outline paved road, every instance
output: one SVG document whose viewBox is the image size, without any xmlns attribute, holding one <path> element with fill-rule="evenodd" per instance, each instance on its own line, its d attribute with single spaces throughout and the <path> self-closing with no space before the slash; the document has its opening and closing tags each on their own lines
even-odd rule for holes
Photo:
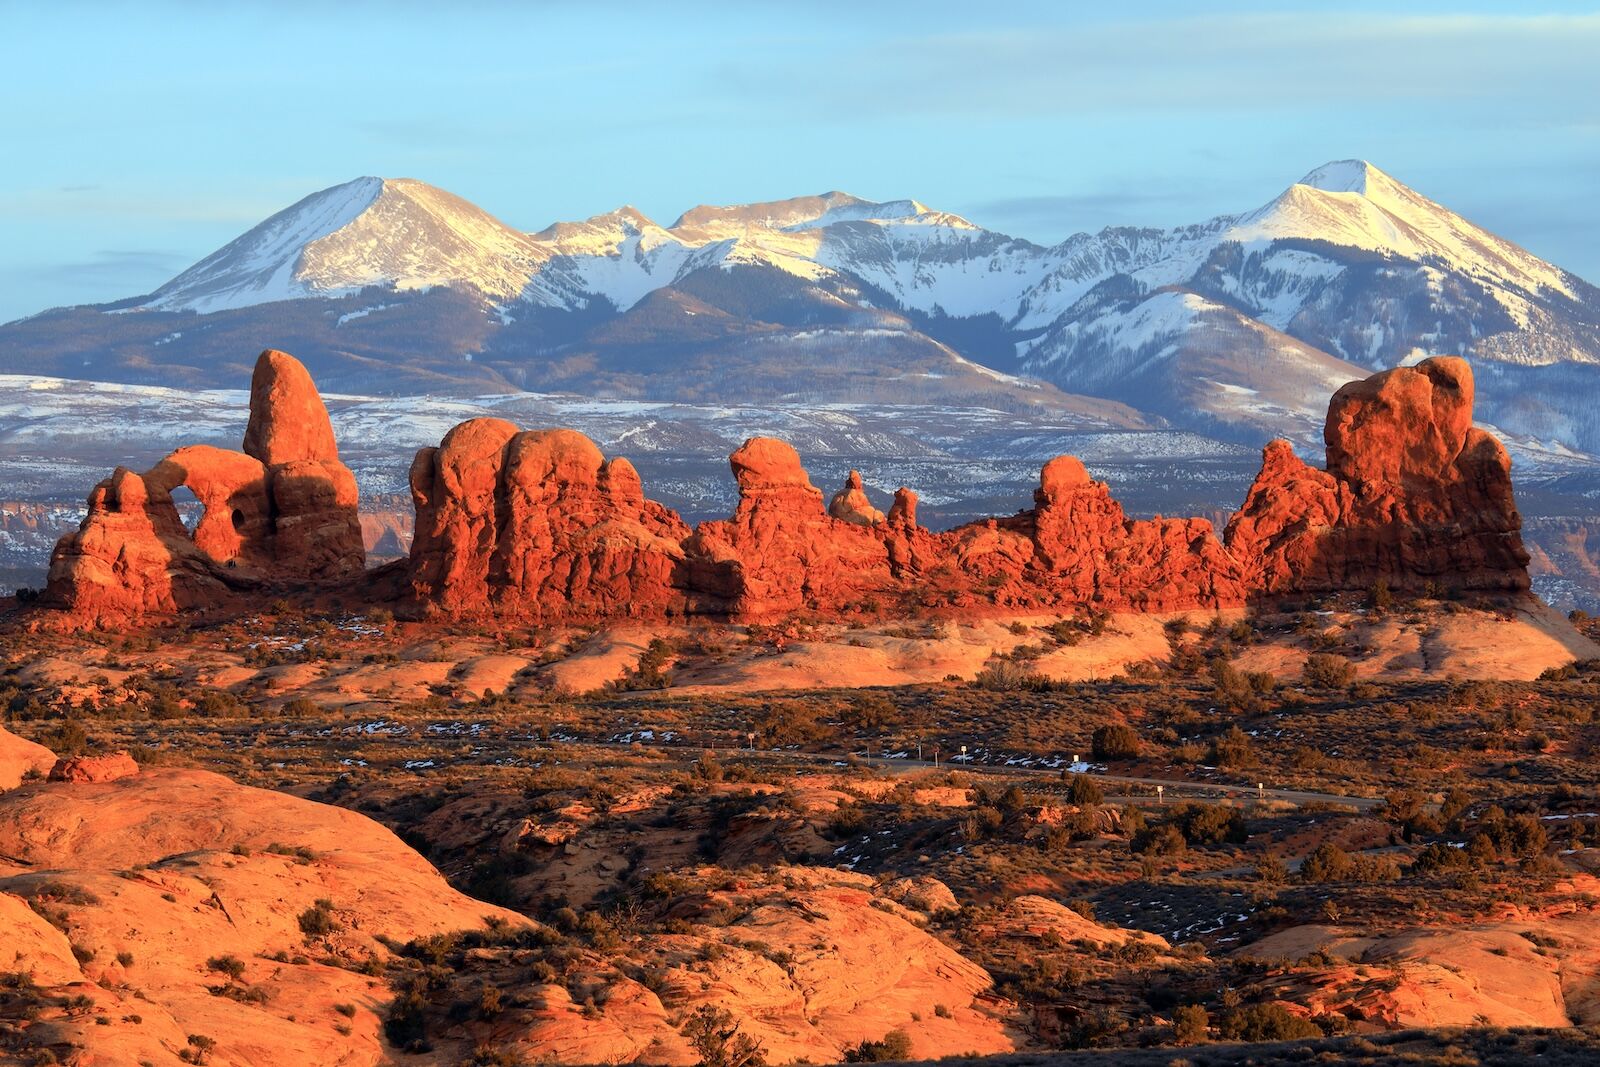
<svg viewBox="0 0 1600 1067">
<path fill-rule="evenodd" d="M 1086 770 L 1084 776 L 1100 784 L 1143 787 L 1152 790 L 1161 787 L 1169 794 L 1220 793 L 1245 799 L 1267 799 L 1299 805 L 1317 803 L 1350 807 L 1364 811 L 1382 807 L 1383 799 L 1271 788 L 1260 790 L 1253 784 L 1231 784 L 1208 781 L 1117 775 Z M 1003 776 L 1036 776 L 1059 780 L 1062 769 L 955 761 L 934 762 L 909 758 L 888 759 L 879 757 L 871 760 L 871 766 L 897 773 L 930 770 L 959 770 L 970 773 Z M 843 764 L 852 754 L 739 748 L 711 748 L 719 756 L 765 756 L 814 763 Z M 587 743 L 626 747 L 636 742 L 608 741 Z M 1184 799 L 1218 799 L 1213 796 L 1188 797 Z"/>
</svg>

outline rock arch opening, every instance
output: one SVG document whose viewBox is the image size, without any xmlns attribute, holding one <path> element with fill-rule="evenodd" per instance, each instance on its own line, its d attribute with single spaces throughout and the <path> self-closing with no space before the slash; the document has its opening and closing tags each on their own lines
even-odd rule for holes
<svg viewBox="0 0 1600 1067">
<path fill-rule="evenodd" d="M 195 536 L 199 525 L 205 513 L 205 507 L 193 490 L 186 485 L 180 484 L 170 490 L 171 499 L 185 530 L 192 540 Z"/>
</svg>

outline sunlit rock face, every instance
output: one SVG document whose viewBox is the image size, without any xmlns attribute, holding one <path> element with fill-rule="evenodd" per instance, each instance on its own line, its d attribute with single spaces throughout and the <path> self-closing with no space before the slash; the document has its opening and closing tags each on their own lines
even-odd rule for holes
<svg viewBox="0 0 1600 1067">
<path fill-rule="evenodd" d="M 1231 553 L 1252 565 L 1252 585 L 1266 592 L 1369 588 L 1381 579 L 1392 587 L 1516 591 L 1528 589 L 1528 555 L 1521 540 L 1521 520 L 1513 498 L 1509 457 L 1497 439 L 1472 425 L 1474 381 L 1467 362 L 1442 356 L 1345 385 L 1332 399 L 1326 425 L 1327 471 L 1309 468 L 1281 441 L 1267 447 L 1262 468 L 1242 508 L 1229 523 L 1226 540 Z"/>
<path fill-rule="evenodd" d="M 646 499 L 630 464 L 603 458 L 594 444 L 573 431 L 522 432 L 503 420 L 473 420 L 451 431 L 439 448 L 421 451 L 411 471 L 419 531 L 411 556 L 411 599 L 424 614 L 510 614 L 550 618 L 711 612 L 756 620 L 807 610 L 843 615 L 920 610 L 1126 609 L 1155 611 L 1240 605 L 1257 596 L 1296 591 L 1367 590 L 1381 579 L 1398 589 L 1525 591 L 1528 580 L 1506 453 L 1494 438 L 1472 426 L 1473 377 L 1465 361 L 1442 357 L 1349 384 L 1334 397 L 1327 420 L 1328 469 L 1310 468 L 1283 441 L 1267 446 L 1260 475 L 1221 540 L 1201 518 L 1132 519 L 1076 457 L 1060 456 L 1043 465 L 1032 509 L 935 533 L 916 525 L 916 494 L 902 486 L 887 516 L 872 505 L 858 471 L 825 506 L 795 450 L 781 441 L 753 437 L 729 458 L 740 499 L 731 518 L 702 523 L 691 532 L 674 513 Z"/>
<path fill-rule="evenodd" d="M 826 503 L 791 445 L 753 437 L 729 457 L 740 500 L 729 518 L 690 525 L 645 495 L 636 469 L 573 430 L 525 430 L 495 417 L 469 420 L 416 454 L 409 475 L 417 521 L 408 559 L 356 592 L 373 599 L 399 598 L 415 616 L 591 620 L 707 614 L 754 620 L 811 611 L 835 617 L 885 614 L 1097 610 L 1161 611 L 1235 606 L 1272 594 L 1370 589 L 1524 591 L 1529 581 L 1506 452 L 1494 438 L 1472 425 L 1473 379 L 1464 360 L 1439 357 L 1348 384 L 1333 397 L 1326 424 L 1327 469 L 1311 468 L 1282 441 L 1267 446 L 1259 475 L 1221 540 L 1202 518 L 1132 519 L 1077 458 L 1060 455 L 1043 466 L 1031 509 L 935 533 L 917 525 L 915 492 L 898 488 L 887 515 L 873 504 L 859 471 Z M 257 362 L 244 452 L 195 445 L 180 449 L 142 475 L 121 468 L 92 491 L 83 525 L 56 545 L 45 603 L 75 625 L 112 625 L 145 616 L 224 606 L 269 589 L 312 588 L 361 580 L 364 557 L 354 478 L 340 461 L 326 410 L 305 368 L 282 352 L 268 351 Z M 178 487 L 190 488 L 204 508 L 192 532 L 185 528 L 172 497 Z"/>
<path fill-rule="evenodd" d="M 321 585 L 358 579 L 365 569 L 356 480 L 340 460 L 326 409 L 306 369 L 288 354 L 268 349 L 258 358 L 252 382 L 250 415 L 242 452 L 200 445 L 181 448 L 141 475 L 122 467 L 90 492 L 87 514 L 77 531 L 62 538 L 53 552 L 44 603 L 83 625 L 112 625 L 145 616 L 229 605 L 239 592 L 279 585 Z M 185 528 L 172 494 L 182 486 L 193 493 L 203 510 L 192 532 Z"/>
</svg>

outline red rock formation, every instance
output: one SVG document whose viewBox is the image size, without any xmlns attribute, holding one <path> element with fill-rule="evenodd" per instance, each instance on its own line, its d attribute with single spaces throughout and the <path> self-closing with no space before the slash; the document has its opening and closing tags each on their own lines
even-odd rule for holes
<svg viewBox="0 0 1600 1067">
<path fill-rule="evenodd" d="M 915 527 L 917 523 L 917 507 L 919 499 L 918 494 L 907 487 L 901 486 L 896 492 L 886 521 L 893 525 L 901 525 Z"/>
<path fill-rule="evenodd" d="M 1168 610 L 1193 606 L 1241 603 L 1244 596 L 1239 567 L 1223 550 L 1207 521 L 1199 519 L 1128 520 L 1104 483 L 1093 481 L 1079 459 L 1062 455 L 1044 465 L 1034 508 L 1007 519 L 973 523 L 934 537 L 933 556 L 953 563 L 956 573 L 933 585 L 950 605 L 968 607 L 986 602 L 1016 609 L 1069 609 L 1086 605 L 1107 609 Z M 924 595 L 924 604 L 938 604 Z"/>
<path fill-rule="evenodd" d="M 1332 398 L 1325 430 L 1328 471 L 1311 470 L 1281 441 L 1267 446 L 1262 469 L 1243 506 L 1227 526 L 1229 552 L 1247 564 L 1252 588 L 1262 592 L 1368 589 L 1381 579 L 1397 589 L 1527 590 L 1527 555 L 1521 540 L 1521 521 L 1513 499 L 1509 457 L 1496 439 L 1471 425 L 1474 384 L 1469 364 L 1457 358 L 1438 357 L 1347 384 Z"/>
<path fill-rule="evenodd" d="M 659 614 L 683 609 L 684 595 L 674 584 L 689 529 L 672 511 L 645 498 L 637 473 L 627 459 L 604 460 L 595 444 L 572 430 L 521 432 L 501 419 L 476 419 L 452 429 L 438 448 L 420 451 L 409 475 L 418 518 L 411 554 L 411 594 L 417 606 L 428 613 L 471 614 L 498 612 L 530 616 Z"/>
<path fill-rule="evenodd" d="M 58 759 L 49 772 L 48 780 L 54 782 L 77 782 L 100 783 L 113 781 L 139 774 L 139 767 L 126 750 L 95 756 L 77 756 Z"/>
<path fill-rule="evenodd" d="M 113 624 L 142 616 L 226 605 L 237 591 L 282 584 L 317 584 L 349 580 L 362 574 L 364 564 L 354 476 L 339 462 L 327 413 L 305 369 L 289 355 L 269 350 L 257 362 L 244 453 L 198 445 L 179 449 L 142 476 L 121 467 L 90 494 L 88 513 L 77 531 L 60 539 L 53 554 L 44 605 L 64 611 L 68 622 L 85 625 Z M 189 487 L 204 509 L 192 535 L 185 529 L 171 495 L 180 486 Z"/>
<path fill-rule="evenodd" d="M 1505 450 L 1471 423 L 1473 379 L 1464 361 L 1440 358 L 1349 384 L 1334 397 L 1327 422 L 1328 470 L 1308 467 L 1284 441 L 1267 446 L 1261 472 L 1222 542 L 1204 518 L 1132 520 L 1078 459 L 1063 455 L 1044 465 L 1032 509 L 934 534 L 916 524 L 916 494 L 902 487 L 886 517 L 870 504 L 857 471 L 826 507 L 793 448 L 773 439 L 751 438 L 729 458 L 740 499 L 732 517 L 689 528 L 675 513 L 645 497 L 636 470 L 624 459 L 606 460 L 592 441 L 570 430 L 526 431 L 499 419 L 472 419 L 417 454 L 409 475 L 417 523 L 408 561 L 368 587 L 375 595 L 401 581 L 412 610 L 423 615 L 580 619 L 710 612 L 755 620 L 801 611 L 838 615 L 925 611 L 1169 610 L 1237 605 L 1262 594 L 1368 589 L 1380 578 L 1395 587 L 1524 591 L 1529 585 Z M 338 460 L 328 416 L 302 366 L 281 353 L 267 352 L 257 365 L 244 453 L 199 446 L 181 449 L 142 477 L 121 468 L 90 495 L 90 515 L 56 549 L 46 601 L 90 623 L 207 606 L 275 583 L 340 581 L 360 572 L 362 556 L 354 479 Z M 192 536 L 184 529 L 170 495 L 179 484 L 191 487 L 206 509 Z"/>
<path fill-rule="evenodd" d="M 304 461 L 338 461 L 338 452 L 327 410 L 308 372 L 300 362 L 286 353 L 268 349 L 259 357 L 252 376 L 250 414 L 242 446 L 243 451 L 269 467 Z"/>
<path fill-rule="evenodd" d="M 850 470 L 845 486 L 830 499 L 827 512 L 832 517 L 859 525 L 872 526 L 885 521 L 884 513 L 873 506 L 865 492 L 861 476 L 857 470 Z"/>
<path fill-rule="evenodd" d="M 56 763 L 56 755 L 46 747 L 16 735 L 0 726 L 0 791 L 17 787 L 25 780 L 46 775 Z"/>
<path fill-rule="evenodd" d="M 1368 589 L 1381 576 L 1393 586 L 1522 590 L 1528 582 L 1504 449 L 1471 424 L 1472 379 L 1464 361 L 1438 358 L 1346 386 L 1333 400 L 1328 425 L 1329 471 L 1310 469 L 1283 441 L 1267 446 L 1261 473 L 1223 542 L 1202 518 L 1132 520 L 1075 457 L 1061 456 L 1044 465 L 1033 509 L 935 534 L 916 525 L 916 494 L 902 487 L 887 517 L 870 505 L 855 471 L 826 509 L 793 448 L 774 439 L 752 438 L 729 458 L 740 498 L 732 518 L 703 523 L 690 535 L 675 514 L 646 500 L 626 460 L 604 461 L 592 442 L 570 431 L 525 433 L 500 420 L 476 420 L 453 429 L 439 448 L 420 452 L 411 473 L 419 520 L 411 560 L 412 594 L 423 611 L 450 614 L 503 613 L 547 618 L 711 612 L 758 620 L 804 610 L 836 615 L 904 610 L 1068 610 L 1079 608 L 1162 610 L 1239 605 L 1258 595 L 1289 591 Z"/>
<path fill-rule="evenodd" d="M 685 547 L 698 588 L 711 594 L 710 608 L 741 616 L 762 617 L 809 608 L 838 611 L 861 607 L 894 586 L 889 553 L 873 528 L 830 516 L 823 509 L 821 492 L 813 486 L 793 447 L 769 438 L 752 438 L 729 458 L 741 498 L 732 519 L 701 523 Z"/>
</svg>

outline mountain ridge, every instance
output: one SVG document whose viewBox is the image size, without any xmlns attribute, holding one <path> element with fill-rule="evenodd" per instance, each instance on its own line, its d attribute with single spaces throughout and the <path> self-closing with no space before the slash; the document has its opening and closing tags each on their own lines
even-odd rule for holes
<svg viewBox="0 0 1600 1067">
<path fill-rule="evenodd" d="M 1110 227 L 1041 246 L 909 199 L 873 201 L 840 191 L 739 205 L 695 205 L 665 227 L 631 206 L 525 233 L 464 200 L 416 179 L 361 178 L 303 197 L 145 296 L 98 307 L 59 309 L 0 327 L 0 370 L 155 384 L 215 384 L 230 373 L 209 353 L 281 343 L 304 353 L 319 377 L 349 391 L 396 393 L 537 390 L 651 399 L 894 402 L 979 397 L 1001 406 L 1067 402 L 1055 388 L 1121 402 L 1142 398 L 1161 421 L 1249 438 L 1314 431 L 1313 413 L 1339 378 L 1456 352 L 1495 371 L 1484 376 L 1484 413 L 1509 429 L 1600 453 L 1600 420 L 1579 403 L 1600 374 L 1600 290 L 1457 215 L 1361 159 L 1320 165 L 1259 208 L 1168 229 Z M 1173 320 L 1170 293 L 1192 293 L 1196 313 Z M 1274 373 L 1275 400 L 1260 400 L 1260 381 Z M 1158 319 L 1174 328 L 1158 339 L 1144 329 Z M 1207 367 L 1205 382 L 1180 380 L 1199 364 Z"/>
</svg>

